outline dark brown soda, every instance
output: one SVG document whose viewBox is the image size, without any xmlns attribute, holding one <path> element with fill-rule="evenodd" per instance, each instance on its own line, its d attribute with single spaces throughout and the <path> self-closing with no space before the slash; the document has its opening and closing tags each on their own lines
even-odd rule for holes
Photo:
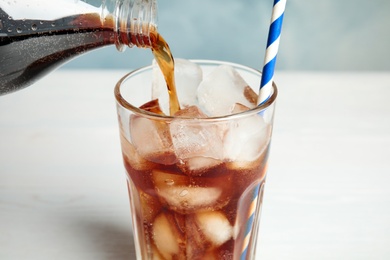
<svg viewBox="0 0 390 260">
<path fill-rule="evenodd" d="M 113 30 L 101 24 L 99 17 L 95 16 L 73 16 L 51 21 L 33 20 L 14 20 L 0 9 L 0 17 L 1 21 L 0 32 L 0 93 L 4 94 L 10 92 L 26 87 L 30 85 L 64 63 L 77 56 L 90 50 L 109 45 L 114 43 L 115 39 Z"/>
<path fill-rule="evenodd" d="M 164 165 L 141 159 L 137 163 L 137 167 L 133 166 L 138 156 L 134 156 L 135 150 L 125 137 L 121 136 L 122 149 L 124 153 L 124 162 L 127 174 L 130 197 L 133 202 L 133 208 L 136 219 L 135 224 L 135 231 L 140 239 L 142 255 L 145 259 L 183 259 L 239 259 L 246 235 L 245 228 L 252 201 L 252 193 L 256 186 L 260 185 L 261 191 L 265 180 L 268 153 L 268 149 L 257 159 L 251 163 L 250 167 L 245 168 L 234 166 L 234 162 L 225 162 L 204 172 L 201 176 L 193 175 L 180 168 L 175 164 L 171 165 Z M 211 188 L 217 188 L 221 190 L 220 198 L 207 208 L 201 207 L 197 209 L 182 207 L 178 209 L 160 197 L 162 182 L 173 188 L 180 187 L 184 190 L 188 187 Z M 219 212 L 225 216 L 231 226 L 240 225 L 240 231 L 236 235 L 219 245 L 214 245 L 205 238 L 204 234 L 197 225 L 196 216 L 205 212 Z M 170 227 L 177 235 L 179 251 L 169 257 L 165 257 L 160 252 L 156 243 L 154 230 L 156 219 L 162 215 L 166 216 Z M 133 151 L 126 155 L 129 150 Z M 139 164 L 143 164 L 140 168 Z"/>
<path fill-rule="evenodd" d="M 227 159 L 199 171 L 183 166 L 181 160 L 177 158 L 173 152 L 158 152 L 144 156 L 140 155 L 135 143 L 131 143 L 123 130 L 120 136 L 124 163 L 127 175 L 135 236 L 140 244 L 139 252 L 144 259 L 240 259 L 244 248 L 248 248 L 249 252 L 253 250 L 255 234 L 246 234 L 249 215 L 252 209 L 260 210 L 262 194 L 267 168 L 268 154 L 269 150 L 267 146 L 259 157 L 250 162 L 238 162 Z M 222 223 L 227 220 L 228 226 L 224 225 L 225 230 L 233 229 L 231 236 L 218 241 L 212 240 L 210 234 L 220 233 L 214 229 L 208 232 L 199 220 L 199 215 L 211 223 Z M 147 104 L 150 112 L 161 113 L 153 104 L 157 102 L 152 101 Z M 132 115 L 130 119 L 130 126 L 136 120 L 140 120 L 139 115 Z M 256 204 L 252 204 L 257 193 L 258 199 Z M 256 232 L 257 222 L 255 222 L 252 229 Z M 130 139 L 134 142 L 136 135 Z M 164 157 L 170 159 L 164 161 Z M 250 242 L 246 245 L 246 241 Z"/>
<path fill-rule="evenodd" d="M 180 110 L 180 107 L 176 89 L 174 74 L 174 59 L 167 43 L 159 33 L 153 32 L 150 35 L 152 46 L 152 51 L 155 58 L 164 76 L 167 86 L 169 97 L 170 111 L 170 115 L 173 116 L 176 112 Z"/>
</svg>

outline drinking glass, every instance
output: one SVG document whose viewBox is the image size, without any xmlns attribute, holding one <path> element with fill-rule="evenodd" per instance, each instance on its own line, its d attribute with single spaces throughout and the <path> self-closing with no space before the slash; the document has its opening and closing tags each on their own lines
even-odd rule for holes
<svg viewBox="0 0 390 260">
<path fill-rule="evenodd" d="M 137 259 L 255 259 L 256 246 L 263 192 L 265 184 L 277 89 L 274 84 L 269 99 L 255 108 L 230 115 L 204 118 L 199 116 L 198 108 L 189 108 L 195 116 L 166 116 L 161 114 L 155 101 L 151 101 L 152 91 L 153 66 L 149 66 L 131 72 L 120 79 L 115 88 L 122 154 L 127 178 Z M 192 61 L 199 64 L 205 76 L 219 65 L 231 65 L 256 92 L 260 82 L 261 72 L 238 64 L 216 61 Z"/>
</svg>

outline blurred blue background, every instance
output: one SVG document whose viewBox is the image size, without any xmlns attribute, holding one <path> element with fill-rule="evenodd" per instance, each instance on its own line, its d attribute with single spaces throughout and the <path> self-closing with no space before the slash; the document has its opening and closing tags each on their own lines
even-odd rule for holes
<svg viewBox="0 0 390 260">
<path fill-rule="evenodd" d="M 317 1 L 295 0 L 288 0 L 287 4 L 279 53 L 276 70 L 380 70 L 385 71 L 390 70 L 390 0 L 325 0 Z M 272 10 L 273 0 L 212 0 L 159 0 L 158 28 L 160 32 L 168 42 L 175 57 L 191 59 L 211 59 L 231 61 L 261 69 L 263 62 L 268 29 Z M 151 51 L 134 48 L 128 49 L 123 53 L 119 53 L 113 46 L 94 51 L 78 58 L 65 65 L 64 68 L 76 68 L 129 69 L 150 64 L 152 59 Z"/>
</svg>

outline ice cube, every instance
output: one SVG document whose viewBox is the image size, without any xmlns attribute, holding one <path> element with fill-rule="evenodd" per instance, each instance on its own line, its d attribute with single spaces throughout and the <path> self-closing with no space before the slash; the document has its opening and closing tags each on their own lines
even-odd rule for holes
<svg viewBox="0 0 390 260">
<path fill-rule="evenodd" d="M 205 236 L 199 227 L 194 214 L 190 214 L 192 215 L 186 215 L 186 251 L 187 259 L 207 259 L 209 258 L 204 258 L 205 253 L 207 249 L 211 246 L 211 243 L 206 240 Z"/>
<path fill-rule="evenodd" d="M 197 99 L 196 94 L 197 88 L 202 79 L 202 71 L 200 66 L 188 60 L 176 58 L 175 61 L 175 75 L 176 89 L 181 108 L 197 104 Z M 165 80 L 163 75 L 159 67 L 157 66 L 155 61 L 152 62 L 156 65 L 153 69 L 152 94 L 152 99 L 159 99 L 162 109 L 165 114 L 169 114 L 169 99 L 168 92 Z"/>
<path fill-rule="evenodd" d="M 256 106 L 255 100 L 257 99 L 256 95 L 237 71 L 232 67 L 228 65 L 220 65 L 212 71 L 209 75 L 205 76 L 203 80 L 200 84 L 197 91 L 198 102 L 202 109 L 210 116 L 221 116 L 230 114 L 235 104 L 236 103 L 240 103 L 248 107 L 252 108 Z"/>
<path fill-rule="evenodd" d="M 179 246 L 179 239 L 180 235 L 176 229 L 174 225 L 171 224 L 167 216 L 163 213 L 162 213 L 155 218 L 153 225 L 153 239 L 156 246 L 159 252 L 163 257 L 165 259 L 172 259 L 172 256 L 178 254 L 180 249 Z"/>
<path fill-rule="evenodd" d="M 195 157 L 187 159 L 181 161 L 177 163 L 178 167 L 186 174 L 192 176 L 199 176 L 213 168 L 223 163 L 222 162 L 222 161 L 211 158 L 201 157 Z"/>
<path fill-rule="evenodd" d="M 212 207 L 219 207 L 221 203 L 227 203 L 221 200 L 221 198 L 223 191 L 220 187 L 216 186 L 210 187 L 205 187 L 193 186 L 191 183 L 190 177 L 183 175 L 170 173 L 157 170 L 153 170 L 152 173 L 153 182 L 157 193 L 163 203 L 173 210 L 183 214 L 188 214 L 200 209 L 206 209 Z"/>
<path fill-rule="evenodd" d="M 239 103 L 236 103 L 233 108 L 231 112 L 233 113 L 231 114 L 234 114 L 246 111 L 250 109 L 251 108 L 246 107 L 246 106 Z"/>
<path fill-rule="evenodd" d="M 169 130 L 169 127 L 165 122 L 135 115 L 132 115 L 130 123 L 130 132 L 131 140 L 135 148 L 139 155 L 147 160 L 158 163 L 167 165 L 176 163 L 176 158 L 173 149 L 172 142 Z M 149 102 L 141 107 L 142 109 L 150 111 L 158 111 L 158 109 L 155 102 Z"/>
<path fill-rule="evenodd" d="M 144 222 L 152 223 L 153 220 L 159 212 L 161 208 L 161 206 L 160 202 L 156 196 L 151 196 L 151 195 L 140 190 L 139 193 L 139 197 L 142 215 L 142 218 Z"/>
<path fill-rule="evenodd" d="M 200 212 L 196 213 L 196 218 L 198 225 L 200 229 L 203 233 L 208 241 L 212 242 L 215 246 L 219 246 L 227 241 L 232 238 L 233 228 L 230 223 L 226 217 L 222 212 L 218 211 L 208 211 L 204 212 Z"/>
<path fill-rule="evenodd" d="M 136 170 L 145 170 L 151 168 L 154 164 L 146 160 L 138 154 L 138 153 L 132 144 L 121 134 L 120 136 L 122 152 L 124 161 L 130 165 L 130 166 Z"/>
<path fill-rule="evenodd" d="M 189 106 L 176 112 L 174 115 L 175 117 L 190 118 L 207 118 L 208 116 L 201 111 L 198 106 L 193 105 L 195 106 Z"/>
<path fill-rule="evenodd" d="M 134 207 L 134 212 L 137 216 L 137 219 L 140 219 L 141 222 L 144 223 L 152 224 L 156 216 L 160 213 L 161 209 L 161 204 L 157 196 L 153 196 L 143 191 L 138 187 L 130 180 L 126 183 L 128 184 L 128 188 L 130 200 L 130 204 Z"/>
<path fill-rule="evenodd" d="M 240 162 L 250 162 L 256 160 L 266 148 L 270 140 L 271 126 L 265 122 L 261 115 L 257 114 L 253 114 L 253 115 L 235 119 L 234 121 L 229 124 L 224 140 L 224 155 L 226 160 Z M 236 104 L 232 111 L 235 113 L 241 112 L 250 109 L 240 104 Z"/>
<path fill-rule="evenodd" d="M 142 109 L 153 113 L 164 115 L 163 111 L 161 109 L 160 104 L 158 99 L 154 99 L 146 103 L 139 107 Z"/>
<path fill-rule="evenodd" d="M 170 132 L 175 153 L 178 159 L 184 161 L 187 159 L 202 157 L 207 158 L 211 158 L 217 160 L 221 160 L 223 157 L 223 146 L 222 142 L 224 131 L 218 124 L 212 124 L 198 120 L 187 120 L 180 117 L 205 118 L 206 116 L 196 105 L 183 109 L 174 115 L 178 118 L 172 120 L 170 127 Z M 214 164 L 213 160 L 212 164 Z"/>
<path fill-rule="evenodd" d="M 163 256 L 159 253 L 158 249 L 154 246 L 152 248 L 152 260 L 164 260 Z"/>
<path fill-rule="evenodd" d="M 244 93 L 243 93 L 246 99 L 252 106 L 251 106 L 252 108 L 257 105 L 258 95 L 251 87 L 247 86 L 244 89 Z"/>
</svg>

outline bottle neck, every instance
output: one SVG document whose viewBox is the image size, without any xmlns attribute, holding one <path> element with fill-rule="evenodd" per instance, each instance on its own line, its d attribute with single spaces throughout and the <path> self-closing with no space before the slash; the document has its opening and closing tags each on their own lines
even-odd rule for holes
<svg viewBox="0 0 390 260">
<path fill-rule="evenodd" d="M 78 29 L 105 27 L 107 29 L 112 31 L 115 39 L 111 39 L 115 44 L 118 50 L 123 51 L 126 47 L 134 47 L 147 48 L 151 47 L 151 34 L 157 32 L 157 0 L 102 0 L 93 4 L 88 0 L 69 1 L 65 0 L 48 1 L 43 4 L 41 0 L 16 0 L 12 2 L 0 3 L 0 11 L 8 14 L 8 19 L 0 20 L 0 33 L 8 35 L 18 35 L 36 33 L 49 30 Z M 35 26 L 33 30 L 12 24 L 17 20 L 24 21 L 32 21 Z M 52 26 L 46 28 L 42 23 L 45 21 L 51 21 Z M 89 15 L 87 20 L 84 18 L 79 18 L 83 15 Z M 62 21 L 67 18 L 66 24 Z M 81 19 L 85 20 L 79 23 Z"/>
<path fill-rule="evenodd" d="M 116 39 L 115 44 L 118 50 L 123 51 L 126 46 L 131 47 L 135 46 L 141 48 L 151 48 L 152 44 L 151 38 L 152 34 L 157 32 L 157 5 L 156 0 L 115 0 L 115 10 L 113 11 L 114 21 L 114 30 L 116 34 Z M 103 17 L 105 13 L 102 13 L 101 17 Z M 105 8 L 101 8 L 104 12 Z"/>
</svg>

